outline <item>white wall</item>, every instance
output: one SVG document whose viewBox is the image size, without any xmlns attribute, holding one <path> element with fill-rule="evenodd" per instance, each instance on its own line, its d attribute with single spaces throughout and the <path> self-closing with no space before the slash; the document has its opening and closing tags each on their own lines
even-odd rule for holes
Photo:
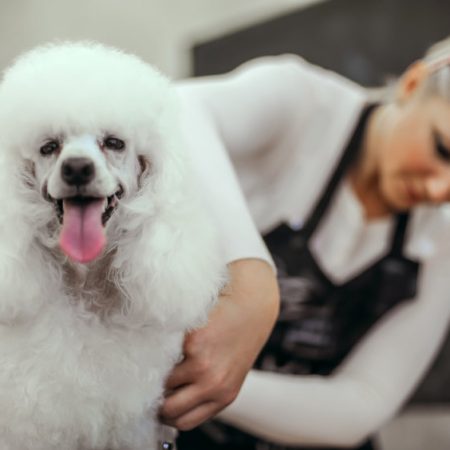
<svg viewBox="0 0 450 450">
<path fill-rule="evenodd" d="M 323 0 L 0 0 L 0 68 L 4 67 L 19 53 L 38 44 L 54 39 L 92 39 L 120 47 L 138 54 L 156 65 L 167 74 L 176 78 L 189 74 L 190 68 L 189 50 L 193 43 L 202 41 L 279 14 Z"/>
</svg>

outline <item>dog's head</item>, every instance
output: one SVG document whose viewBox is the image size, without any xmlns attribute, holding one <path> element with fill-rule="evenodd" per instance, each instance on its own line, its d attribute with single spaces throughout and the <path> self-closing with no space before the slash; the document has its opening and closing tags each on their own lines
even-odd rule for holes
<svg viewBox="0 0 450 450">
<path fill-rule="evenodd" d="M 171 139 L 174 133 L 170 128 L 173 111 L 173 95 L 166 79 L 138 58 L 98 44 L 80 43 L 65 43 L 41 47 L 24 55 L 6 72 L 0 88 L 0 144 L 4 162 L 0 170 L 12 170 L 6 161 L 10 161 L 27 176 L 21 176 L 24 185 L 38 195 L 33 201 L 46 206 L 48 221 L 59 234 L 60 246 L 67 255 L 78 262 L 90 262 L 103 251 L 106 232 L 122 203 L 127 204 L 138 196 L 164 173 L 163 166 L 178 159 Z M 150 210 L 152 199 L 150 195 L 147 203 Z"/>
<path fill-rule="evenodd" d="M 53 204 L 58 221 L 61 225 L 60 246 L 67 255 L 80 262 L 88 262 L 96 258 L 101 252 L 105 243 L 104 229 L 125 192 L 135 192 L 137 180 L 141 175 L 136 153 L 133 148 L 127 150 L 127 143 L 123 138 L 110 134 L 102 136 L 91 134 L 79 135 L 72 135 L 48 137 L 39 147 L 39 157 L 34 160 L 34 169 L 43 197 Z"/>
</svg>

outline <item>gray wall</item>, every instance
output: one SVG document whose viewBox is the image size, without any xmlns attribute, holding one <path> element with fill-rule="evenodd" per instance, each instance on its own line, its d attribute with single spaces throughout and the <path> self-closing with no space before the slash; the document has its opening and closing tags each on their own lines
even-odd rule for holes
<svg viewBox="0 0 450 450">
<path fill-rule="evenodd" d="M 321 0 L 109 0 L 0 0 L 0 69 L 6 65 L 19 53 L 38 44 L 57 39 L 84 39 L 97 40 L 136 53 L 148 61 L 154 64 L 171 77 L 177 78 L 190 74 L 190 49 L 193 43 L 214 37 L 273 16 Z"/>
</svg>

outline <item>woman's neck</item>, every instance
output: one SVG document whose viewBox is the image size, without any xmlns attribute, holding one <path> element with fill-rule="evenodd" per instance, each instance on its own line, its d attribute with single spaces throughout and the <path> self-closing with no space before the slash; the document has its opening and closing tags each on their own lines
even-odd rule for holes
<svg viewBox="0 0 450 450">
<path fill-rule="evenodd" d="M 383 146 L 383 127 L 387 125 L 385 121 L 390 113 L 390 105 L 382 105 L 374 110 L 367 123 L 362 142 L 358 160 L 354 164 L 349 172 L 349 178 L 350 184 L 362 206 L 364 210 L 366 219 L 375 219 L 391 215 L 394 211 L 384 199 L 380 187 L 379 172 L 380 154 L 380 150 Z"/>
</svg>

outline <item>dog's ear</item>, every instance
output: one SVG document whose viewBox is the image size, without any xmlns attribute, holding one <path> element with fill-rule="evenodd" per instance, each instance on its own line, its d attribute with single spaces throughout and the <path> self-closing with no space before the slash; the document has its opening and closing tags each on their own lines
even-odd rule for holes
<svg viewBox="0 0 450 450">
<path fill-rule="evenodd" d="M 139 163 L 140 171 L 138 178 L 138 187 L 141 188 L 144 184 L 146 178 L 147 178 L 151 171 L 151 163 L 149 159 L 145 156 L 143 155 L 139 155 L 138 158 Z"/>
</svg>

